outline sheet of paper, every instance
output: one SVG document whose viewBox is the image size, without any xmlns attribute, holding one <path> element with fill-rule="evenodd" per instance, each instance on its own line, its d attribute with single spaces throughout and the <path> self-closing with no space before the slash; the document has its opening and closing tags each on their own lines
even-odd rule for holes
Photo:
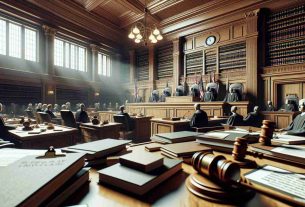
<svg viewBox="0 0 305 207">
<path fill-rule="evenodd" d="M 293 196 L 301 198 L 304 203 L 305 195 L 305 175 L 295 173 L 275 167 L 271 166 L 266 166 L 261 169 L 255 171 L 246 175 L 245 177 L 251 181 L 261 184 L 268 187 L 273 188 L 277 190 Z"/>
<path fill-rule="evenodd" d="M 271 151 L 284 154 L 298 157 L 303 158 L 305 158 L 305 148 L 303 147 L 301 147 L 293 145 L 284 145 L 287 147 L 277 147 L 272 149 Z"/>
<path fill-rule="evenodd" d="M 26 156 L 33 155 L 41 156 L 45 154 L 46 150 L 36 150 L 18 149 L 12 149 L 6 148 L 0 150 L 0 167 L 4 167 L 9 165 L 21 159 Z M 55 149 L 56 153 L 61 153 L 61 150 L 59 149 Z"/>
<path fill-rule="evenodd" d="M 218 138 L 222 139 L 226 138 L 229 134 L 228 133 L 218 132 L 208 132 L 210 133 L 206 133 L 205 135 Z"/>
</svg>

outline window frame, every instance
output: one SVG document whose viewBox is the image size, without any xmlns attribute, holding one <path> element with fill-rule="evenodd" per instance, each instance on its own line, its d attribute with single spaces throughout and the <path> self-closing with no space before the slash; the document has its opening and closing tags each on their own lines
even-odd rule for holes
<svg viewBox="0 0 305 207">
<path fill-rule="evenodd" d="M 110 57 L 113 57 L 109 54 L 99 51 L 98 54 L 98 58 L 97 71 L 99 76 L 110 77 L 111 77 L 113 72 L 112 69 L 112 58 Z M 103 63 L 103 57 L 106 57 L 106 69 L 104 74 Z M 100 64 L 99 62 L 100 58 L 102 61 Z M 100 57 L 99 59 L 99 55 L 101 55 L 101 59 Z M 101 66 L 101 68 L 98 67 Z M 99 73 L 100 72 L 102 73 Z"/>
</svg>

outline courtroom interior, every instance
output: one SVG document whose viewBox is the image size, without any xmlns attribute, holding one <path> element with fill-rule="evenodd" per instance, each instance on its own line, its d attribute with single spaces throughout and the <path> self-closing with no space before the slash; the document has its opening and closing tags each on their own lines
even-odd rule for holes
<svg viewBox="0 0 305 207">
<path fill-rule="evenodd" d="M 84 207 L 107 206 L 188 206 L 305 206 L 305 4 L 305 0 L 1 0 L 0 4 L 0 194 L 1 206 L 73 206 Z"/>
</svg>

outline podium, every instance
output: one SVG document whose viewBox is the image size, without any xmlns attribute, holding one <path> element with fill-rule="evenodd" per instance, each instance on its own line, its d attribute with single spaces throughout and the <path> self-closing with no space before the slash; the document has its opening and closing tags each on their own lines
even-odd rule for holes
<svg viewBox="0 0 305 207">
<path fill-rule="evenodd" d="M 171 97 L 166 97 L 165 102 L 170 103 L 183 103 L 198 102 L 200 101 L 200 98 L 199 97 L 185 96 L 175 96 Z"/>
</svg>

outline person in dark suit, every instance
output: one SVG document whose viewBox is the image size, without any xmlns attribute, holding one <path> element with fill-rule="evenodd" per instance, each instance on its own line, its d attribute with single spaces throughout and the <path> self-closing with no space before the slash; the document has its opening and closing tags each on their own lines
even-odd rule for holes
<svg viewBox="0 0 305 207">
<path fill-rule="evenodd" d="M 203 127 L 208 126 L 208 118 L 207 113 L 200 109 L 201 106 L 198 103 L 194 105 L 195 110 L 196 110 L 192 117 L 190 121 L 190 126 L 193 127 Z"/>
<path fill-rule="evenodd" d="M 236 102 L 241 101 L 240 95 L 236 89 L 231 88 L 229 93 L 227 93 L 226 98 L 225 96 L 224 102 Z"/>
<path fill-rule="evenodd" d="M 204 102 L 211 102 L 216 100 L 215 94 L 214 93 L 210 87 L 208 87 L 208 90 L 204 93 L 204 97 L 203 98 Z"/>
<path fill-rule="evenodd" d="M 283 110 L 287 112 L 292 112 L 297 111 L 297 107 L 295 103 L 294 102 L 294 101 L 286 99 L 285 102 L 285 106 L 284 104 Z"/>
<path fill-rule="evenodd" d="M 266 111 L 275 111 L 275 108 L 270 100 L 269 102 L 268 100 L 267 104 Z"/>
<path fill-rule="evenodd" d="M 299 106 L 299 112 L 300 110 L 301 114 L 297 115 L 287 128 L 279 130 L 282 131 L 288 131 L 284 134 L 299 136 L 305 136 L 305 102 L 301 102 Z"/>
<path fill-rule="evenodd" d="M 225 124 L 232 126 L 242 126 L 243 124 L 243 116 L 241 116 L 241 115 L 237 113 L 237 108 L 236 106 L 232 106 L 231 108 L 231 112 L 232 114 L 227 121 L 227 123 Z"/>
<path fill-rule="evenodd" d="M 262 123 L 262 119 L 260 114 L 259 111 L 259 107 L 257 106 L 255 106 L 253 112 L 248 113 L 247 117 L 244 118 L 244 124 L 248 126 L 259 127 L 261 127 Z"/>
<path fill-rule="evenodd" d="M 53 105 L 49 104 L 47 106 L 47 110 L 46 108 L 45 113 L 49 114 L 51 118 L 51 119 L 56 118 L 56 117 L 52 111 L 52 106 Z"/>
<path fill-rule="evenodd" d="M 82 104 L 80 105 L 80 109 L 78 109 L 75 115 L 75 118 L 76 122 L 85 123 L 91 122 L 90 121 L 90 120 L 86 111 L 85 110 L 85 106 L 86 105 Z"/>
</svg>

